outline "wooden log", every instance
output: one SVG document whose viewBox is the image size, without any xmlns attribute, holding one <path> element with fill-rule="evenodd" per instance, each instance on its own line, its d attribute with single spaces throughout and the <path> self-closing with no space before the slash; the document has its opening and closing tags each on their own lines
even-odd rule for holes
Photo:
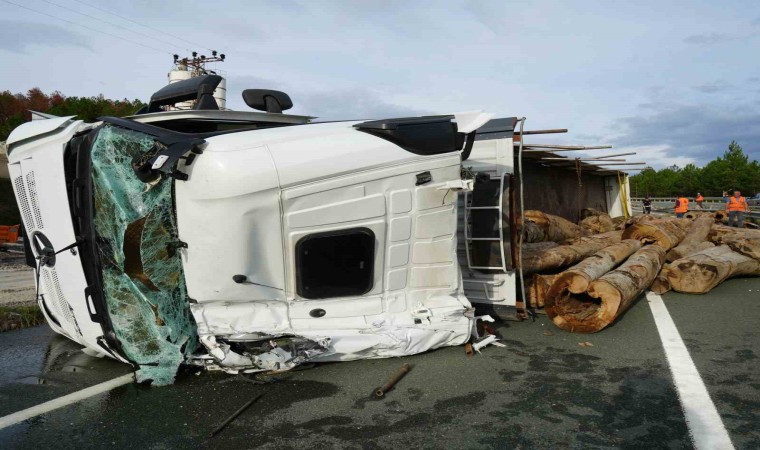
<svg viewBox="0 0 760 450">
<path fill-rule="evenodd" d="M 581 229 L 587 233 L 585 234 L 597 234 L 615 230 L 615 225 L 609 215 L 604 213 L 587 217 L 581 220 L 580 225 Z"/>
<path fill-rule="evenodd" d="M 623 216 L 617 216 L 619 217 L 612 218 L 613 224 L 614 224 L 616 229 L 618 229 L 622 230 L 625 225 L 627 219 Z"/>
<path fill-rule="evenodd" d="M 571 332 L 588 333 L 596 332 L 608 326 L 628 308 L 634 301 L 652 282 L 659 272 L 665 257 L 665 250 L 657 245 L 649 245 L 641 248 L 628 258 L 622 265 L 590 283 L 589 288 L 586 293 L 574 294 L 565 290 L 565 294 L 555 297 L 547 296 L 545 300 L 545 310 L 556 326 Z"/>
<path fill-rule="evenodd" d="M 518 218 L 518 227 L 523 230 L 524 236 L 524 242 L 533 243 L 531 242 L 550 241 L 558 242 L 582 236 L 581 235 L 581 227 L 561 217 L 534 210 L 526 210 L 524 213 L 524 227 L 522 219 Z"/>
<path fill-rule="evenodd" d="M 555 297 L 562 294 L 564 290 L 577 294 L 585 292 L 588 288 L 591 282 L 599 278 L 623 262 L 631 255 L 640 249 L 643 246 L 639 240 L 629 239 L 603 248 L 591 256 L 583 260 L 569 269 L 559 274 L 549 290 L 548 295 Z"/>
<path fill-rule="evenodd" d="M 530 279 L 527 286 L 529 303 L 532 308 L 543 308 L 545 303 L 545 298 L 550 287 L 553 283 L 556 275 L 548 275 L 534 274 Z"/>
<path fill-rule="evenodd" d="M 702 217 L 709 217 L 713 219 L 715 218 L 715 213 L 710 211 L 702 211 L 696 210 L 698 211 L 691 211 L 687 212 L 684 216 L 685 218 L 693 220 Z"/>
<path fill-rule="evenodd" d="M 760 230 L 742 229 L 718 225 L 713 225 L 708 236 L 711 242 L 717 245 L 727 245 L 734 251 L 746 256 L 760 261 Z"/>
<path fill-rule="evenodd" d="M 552 270 L 569 266 L 578 262 L 584 258 L 593 254 L 603 248 L 610 245 L 620 242 L 621 231 L 612 231 L 596 235 L 583 237 L 564 242 L 562 244 L 555 247 L 528 253 L 523 252 L 523 261 L 518 263 L 522 264 L 523 273 L 532 273 Z"/>
<path fill-rule="evenodd" d="M 607 215 L 607 213 L 593 208 L 583 208 L 581 211 L 581 219 L 584 219 L 589 217 L 603 215 Z"/>
<path fill-rule="evenodd" d="M 714 222 L 714 218 L 710 215 L 706 215 L 695 218 L 689 229 L 679 244 L 667 252 L 666 257 L 666 261 L 671 262 L 702 250 L 711 247 L 711 243 L 707 242 L 707 237 L 710 232 Z"/>
<path fill-rule="evenodd" d="M 696 294 L 703 294 L 708 292 L 723 281 L 729 278 L 739 276 L 760 276 L 760 261 L 734 251 L 727 245 L 720 245 L 675 261 L 665 266 L 663 272 L 671 288 L 678 292 Z"/>
<path fill-rule="evenodd" d="M 684 232 L 688 232 L 688 231 L 691 227 L 693 222 L 691 219 L 681 218 L 674 218 L 676 219 L 671 219 L 672 223 L 683 230 Z"/>
<path fill-rule="evenodd" d="M 616 229 L 622 230 L 631 226 L 638 223 L 642 223 L 654 221 L 663 219 L 665 217 L 660 217 L 659 215 L 653 214 L 647 215 L 641 215 L 633 216 L 623 221 L 623 223 L 616 226 Z"/>
<path fill-rule="evenodd" d="M 658 294 L 663 294 L 671 290 L 671 286 L 667 278 L 666 265 L 664 265 L 650 287 L 650 290 Z"/>
<path fill-rule="evenodd" d="M 546 235 L 543 228 L 537 224 L 531 221 L 526 221 L 520 225 L 522 230 L 523 236 L 523 241 L 526 243 L 537 243 L 546 241 Z"/>
<path fill-rule="evenodd" d="M 712 242 L 705 241 L 692 244 L 680 244 L 676 247 L 670 250 L 666 256 L 666 261 L 671 262 L 705 250 L 715 246 Z"/>
<path fill-rule="evenodd" d="M 655 220 L 644 222 L 635 223 L 625 229 L 622 234 L 622 239 L 638 239 L 644 244 L 655 244 L 667 251 L 676 246 L 683 238 L 685 234 L 683 223 L 673 219 L 666 219 L 662 220 Z M 687 218 L 683 220 L 690 222 Z"/>
</svg>

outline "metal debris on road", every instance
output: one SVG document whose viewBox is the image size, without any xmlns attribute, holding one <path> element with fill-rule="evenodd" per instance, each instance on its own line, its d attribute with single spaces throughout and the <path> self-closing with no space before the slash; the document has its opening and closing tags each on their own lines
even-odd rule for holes
<svg viewBox="0 0 760 450">
<path fill-rule="evenodd" d="M 380 387 L 375 390 L 375 396 L 378 398 L 382 398 L 387 392 L 393 388 L 398 381 L 402 378 L 410 371 L 411 367 L 407 362 L 406 364 L 402 365 L 400 369 L 391 376 L 386 384 Z"/>
<path fill-rule="evenodd" d="M 264 395 L 261 393 L 256 396 L 248 402 L 235 412 L 223 422 L 213 431 L 210 433 L 210 437 L 213 437 L 223 430 L 225 427 L 254 403 Z"/>
</svg>

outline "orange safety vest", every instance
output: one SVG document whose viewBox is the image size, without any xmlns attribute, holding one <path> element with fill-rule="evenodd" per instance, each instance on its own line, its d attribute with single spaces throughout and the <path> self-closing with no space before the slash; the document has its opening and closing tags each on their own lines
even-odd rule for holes
<svg viewBox="0 0 760 450">
<path fill-rule="evenodd" d="M 746 211 L 746 201 L 745 197 L 741 196 L 738 200 L 733 196 L 729 197 L 728 208 L 729 211 Z"/>
<path fill-rule="evenodd" d="M 678 204 L 675 208 L 675 213 L 684 213 L 688 212 L 688 204 L 689 202 L 687 198 L 682 197 L 677 199 L 678 203 Z"/>
<path fill-rule="evenodd" d="M 704 201 L 704 197 L 701 195 L 700 195 L 696 197 L 696 201 L 699 202 Z"/>
</svg>

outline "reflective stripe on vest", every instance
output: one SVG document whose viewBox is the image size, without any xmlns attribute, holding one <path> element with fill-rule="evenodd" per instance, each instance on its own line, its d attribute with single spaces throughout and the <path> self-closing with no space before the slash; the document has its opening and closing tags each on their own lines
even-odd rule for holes
<svg viewBox="0 0 760 450">
<path fill-rule="evenodd" d="M 679 198 L 678 201 L 678 206 L 675 207 L 675 212 L 678 213 L 684 213 L 688 211 L 688 203 L 689 203 L 688 199 L 684 198 Z"/>
<path fill-rule="evenodd" d="M 729 211 L 745 211 L 746 207 L 746 201 L 744 197 L 739 197 L 738 201 L 735 197 L 731 196 L 729 199 L 728 207 Z"/>
</svg>

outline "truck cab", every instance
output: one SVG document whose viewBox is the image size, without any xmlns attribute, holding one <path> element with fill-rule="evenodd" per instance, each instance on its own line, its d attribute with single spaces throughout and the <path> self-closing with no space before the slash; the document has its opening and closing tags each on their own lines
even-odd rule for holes
<svg viewBox="0 0 760 450">
<path fill-rule="evenodd" d="M 475 113 L 368 121 L 312 123 L 311 118 L 268 111 L 246 112 L 211 109 L 161 111 L 159 106 L 187 100 L 195 88 L 199 105 L 210 85 L 191 79 L 185 87 L 178 82 L 154 94 L 146 110 L 128 118 L 104 118 L 90 125 L 71 117 L 51 117 L 21 125 L 8 138 L 9 167 L 30 245 L 30 256 L 38 279 L 39 303 L 51 328 L 92 351 L 135 365 L 139 382 L 171 383 L 180 364 L 192 364 L 233 373 L 286 370 L 308 361 L 330 361 L 410 355 L 442 346 L 464 344 L 470 337 L 475 319 L 473 309 L 465 295 L 457 259 L 457 198 L 474 184 L 461 171 L 462 153 L 473 145 L 474 131 L 490 119 L 491 114 Z M 245 99 L 260 108 L 287 106 L 286 94 L 259 90 Z"/>
</svg>

